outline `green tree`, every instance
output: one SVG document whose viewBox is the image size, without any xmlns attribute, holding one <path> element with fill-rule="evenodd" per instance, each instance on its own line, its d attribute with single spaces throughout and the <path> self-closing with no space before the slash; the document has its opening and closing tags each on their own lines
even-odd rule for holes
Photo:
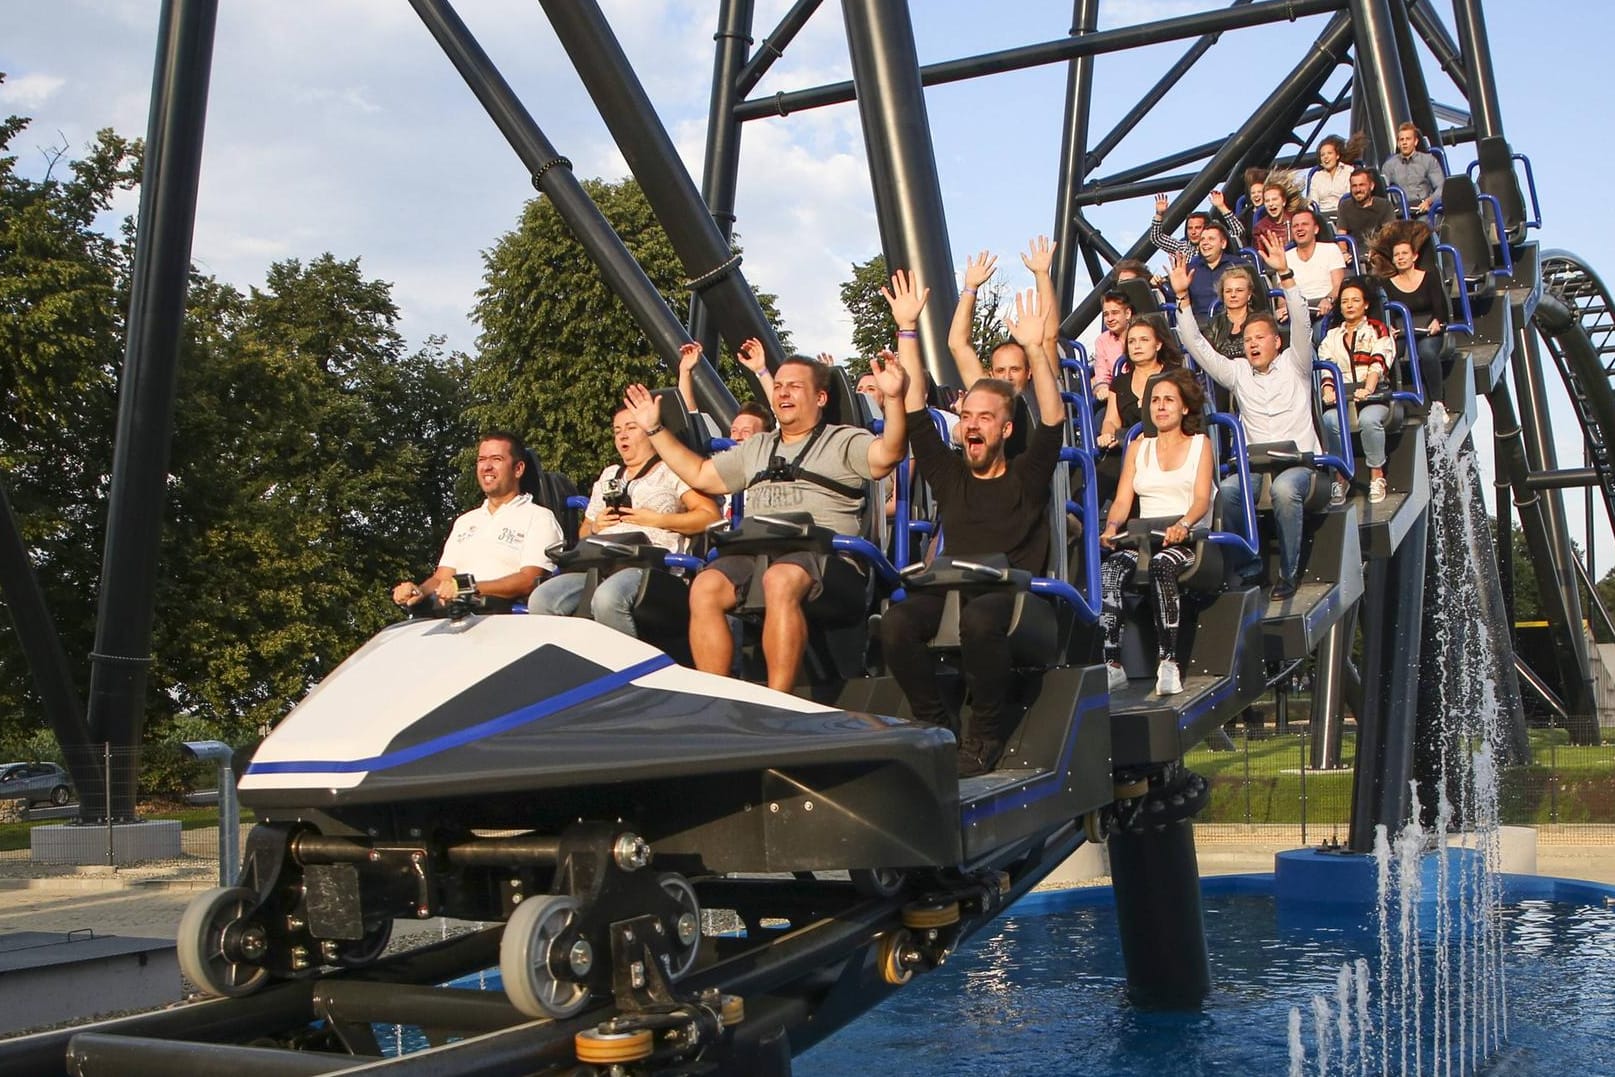
<svg viewBox="0 0 1615 1077">
<path fill-rule="evenodd" d="M 515 229 L 501 237 L 484 256 L 486 271 L 473 314 L 481 327 L 478 353 L 471 366 L 469 413 L 478 425 L 519 431 L 533 445 L 544 467 L 588 482 L 613 458 L 609 423 L 626 384 L 672 385 L 673 379 L 622 302 L 609 290 L 550 200 L 541 196 L 528 202 Z M 687 300 L 682 266 L 637 183 L 629 179 L 614 183 L 586 179 L 584 187 L 673 310 L 682 310 Z M 786 346 L 790 346 L 771 295 L 758 296 Z M 748 392 L 737 375 L 738 363 L 721 362 L 738 397 Z"/>
<path fill-rule="evenodd" d="M 850 266 L 851 276 L 839 286 L 840 298 L 853 324 L 852 343 L 855 354 L 844 362 L 854 377 L 860 376 L 869 369 L 869 359 L 884 349 L 892 348 L 895 339 L 896 325 L 880 289 L 889 285 L 890 277 L 883 254 L 877 254 L 863 262 Z M 972 342 L 984 363 L 991 350 L 1008 339 L 1002 325 L 1003 303 L 1007 290 L 996 277 L 979 291 L 972 322 Z"/>
</svg>

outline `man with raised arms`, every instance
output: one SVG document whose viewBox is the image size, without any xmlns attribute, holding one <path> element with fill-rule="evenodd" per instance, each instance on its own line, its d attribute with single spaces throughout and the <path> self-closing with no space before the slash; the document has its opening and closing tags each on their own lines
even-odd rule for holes
<svg viewBox="0 0 1615 1077">
<path fill-rule="evenodd" d="M 745 492 L 747 513 L 809 512 L 817 524 L 840 533 L 857 533 L 864 504 L 864 481 L 886 477 L 904 457 L 904 396 L 908 381 L 900 364 L 876 360 L 871 364 L 885 400 L 883 433 L 878 437 L 859 427 L 825 424 L 822 412 L 828 399 L 829 371 L 822 363 L 800 356 L 785 359 L 774 371 L 773 400 L 777 429 L 750 439 L 709 459 L 699 456 L 665 431 L 659 422 L 656 402 L 644 385 L 629 385 L 624 403 L 666 465 L 693 489 L 712 495 Z M 788 692 L 794 686 L 808 635 L 802 606 L 823 588 L 817 556 L 807 553 L 785 553 L 771 560 L 760 581 L 751 580 L 754 562 L 750 556 L 720 556 L 694 578 L 690 591 L 692 656 L 698 669 L 719 674 L 730 673 L 734 646 L 726 615 L 739 605 L 749 586 L 761 582 L 766 604 L 762 641 L 770 687 Z"/>
<path fill-rule="evenodd" d="M 1324 452 L 1313 421 L 1313 348 L 1309 310 L 1288 264 L 1283 239 L 1273 233 L 1262 237 L 1262 258 L 1277 275 L 1290 310 L 1290 347 L 1284 348 L 1276 318 L 1265 312 L 1252 313 L 1243 324 L 1244 361 L 1224 357 L 1206 340 L 1192 318 L 1179 317 L 1178 330 L 1184 346 L 1212 379 L 1229 389 L 1249 444 L 1293 442 L 1299 452 Z M 1272 478 L 1271 497 L 1280 555 L 1280 577 L 1271 594 L 1281 600 L 1295 594 L 1302 539 L 1304 502 L 1314 471 L 1299 465 L 1281 471 Z M 1237 473 L 1222 481 L 1219 493 L 1224 530 L 1242 530 L 1244 502 Z M 1180 297 L 1187 296 L 1194 270 L 1183 259 L 1175 259 L 1171 272 L 1173 289 Z M 1180 309 L 1187 310 L 1188 300 L 1180 298 Z"/>
<path fill-rule="evenodd" d="M 538 582 L 556 567 L 545 551 L 565 539 L 554 514 L 518 489 L 525 468 L 524 445 L 519 436 L 505 431 L 491 431 L 480 438 L 476 463 L 477 479 L 486 499 L 481 506 L 457 517 L 434 573 L 421 583 L 399 582 L 392 591 L 393 602 L 408 608 L 446 603 L 458 597 L 457 573 L 471 575 L 473 593 L 509 603 L 526 598 Z"/>
<path fill-rule="evenodd" d="M 984 377 L 990 376 L 1008 382 L 1018 396 L 1032 383 L 1028 351 L 1014 339 L 995 346 L 990 355 L 990 369 L 984 368 L 971 339 L 977 292 L 996 271 L 996 257 L 985 250 L 968 258 L 964 273 L 964 283 L 950 326 L 947 343 L 958 370 L 962 385 L 967 389 Z M 1033 273 L 1045 320 L 1040 342 L 1043 359 L 1057 370 L 1059 321 L 1051 268 L 1055 244 L 1044 235 L 1029 243 L 1028 251 L 1020 256 L 1024 265 Z"/>
<path fill-rule="evenodd" d="M 966 557 L 1005 553 L 1012 567 L 1041 575 L 1045 571 L 1049 545 L 1048 508 L 1051 478 L 1059 457 L 1065 411 L 1051 365 L 1044 354 L 1045 310 L 1035 290 L 1017 296 L 1014 316 L 1005 316 L 1006 327 L 1028 358 L 1040 418 L 1025 451 L 1009 462 L 1004 445 L 1013 428 L 1014 390 L 998 378 L 979 378 L 961 400 L 958 434 L 963 456 L 945 446 L 926 412 L 924 376 L 916 334 L 919 315 L 929 291 L 917 289 L 912 274 L 899 270 L 884 293 L 898 327 L 898 356 L 907 375 L 907 433 L 918 469 L 935 496 L 949 555 Z M 1014 595 L 985 594 L 965 599 L 960 616 L 961 662 L 974 717 L 960 747 L 959 772 L 962 778 L 991 771 L 1001 753 L 1009 726 L 1012 665 L 1008 634 Z M 883 653 L 918 722 L 948 726 L 954 724 L 937 689 L 934 661 L 926 645 L 940 627 L 944 596 L 920 591 L 889 607 L 881 622 Z"/>
</svg>

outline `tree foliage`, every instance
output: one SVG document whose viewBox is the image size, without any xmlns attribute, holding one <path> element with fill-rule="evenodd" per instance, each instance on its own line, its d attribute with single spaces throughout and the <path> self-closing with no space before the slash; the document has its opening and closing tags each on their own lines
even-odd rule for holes
<svg viewBox="0 0 1615 1077">
<path fill-rule="evenodd" d="M 868 370 L 870 357 L 894 346 L 897 327 L 880 289 L 889 285 L 890 276 L 883 253 L 877 254 L 863 262 L 850 265 L 851 276 L 839 286 L 840 298 L 853 324 L 852 341 L 855 355 L 844 361 L 855 378 Z M 979 290 L 972 321 L 971 341 L 985 364 L 991 350 L 1008 339 L 1001 320 L 1006 289 L 996 277 Z"/>
<path fill-rule="evenodd" d="M 514 230 L 501 237 L 484 255 L 486 270 L 474 314 L 480 326 L 479 353 L 472 365 L 469 413 L 480 426 L 513 429 L 528 439 L 544 467 L 588 482 L 615 456 L 611 447 L 610 420 L 627 384 L 672 385 L 674 380 L 625 306 L 607 286 L 550 200 L 541 196 L 528 202 Z M 582 184 L 673 311 L 681 312 L 687 300 L 682 266 L 637 183 L 630 179 L 614 183 L 588 179 Z M 757 295 L 785 345 L 790 346 L 770 294 Z M 731 389 L 743 399 L 746 392 L 735 362 L 723 361 Z"/>
<path fill-rule="evenodd" d="M 160 738 L 176 723 L 240 744 L 295 703 L 314 682 L 395 614 L 385 595 L 392 582 L 427 571 L 454 515 L 460 452 L 472 436 L 463 403 L 470 365 L 463 356 L 443 354 L 441 339 L 411 352 L 399 336 L 388 283 L 364 277 L 358 262 L 326 256 L 271 265 L 262 287 L 243 292 L 209 277 L 193 275 L 181 352 L 148 698 L 147 740 Z M 92 644 L 132 246 L 95 229 L 115 194 L 139 180 L 140 146 L 103 131 L 76 162 L 59 155 L 42 179 L 24 178 L 8 148 L 27 122 L 13 116 L 0 125 L 0 433 L 0 472 L 83 694 Z M 44 720 L 14 633 L 0 631 L 0 754 L 38 753 Z"/>
</svg>

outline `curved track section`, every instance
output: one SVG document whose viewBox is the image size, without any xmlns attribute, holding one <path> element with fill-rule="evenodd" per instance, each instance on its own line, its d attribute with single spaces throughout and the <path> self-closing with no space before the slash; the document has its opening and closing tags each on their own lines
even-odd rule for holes
<svg viewBox="0 0 1615 1077">
<path fill-rule="evenodd" d="M 1611 523 L 1615 527 L 1615 384 L 1615 302 L 1609 289 L 1593 270 L 1569 251 L 1553 250 L 1542 253 L 1543 296 L 1533 319 L 1561 374 L 1584 432 L 1589 458 L 1597 475 Z"/>
</svg>

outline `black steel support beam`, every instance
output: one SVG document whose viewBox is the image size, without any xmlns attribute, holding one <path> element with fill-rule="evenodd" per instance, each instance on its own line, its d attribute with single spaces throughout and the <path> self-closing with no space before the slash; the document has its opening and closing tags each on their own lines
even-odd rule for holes
<svg viewBox="0 0 1615 1077">
<path fill-rule="evenodd" d="M 1087 151 L 1093 87 L 1094 57 L 1082 57 L 1069 62 L 1053 234 L 1056 244 L 1053 268 L 1053 279 L 1060 311 L 1069 308 L 1074 298 L 1079 235 L 1074 220 L 1074 195 L 1084 184 L 1090 159 Z M 1098 0 L 1073 0 L 1072 37 L 1090 34 L 1097 30 Z"/>
<path fill-rule="evenodd" d="M 735 90 L 737 97 L 742 98 L 751 91 L 811 17 L 821 4 L 823 0 L 797 0 L 781 19 L 774 31 L 765 38 L 757 50 L 735 79 Z"/>
<path fill-rule="evenodd" d="M 4 485 L 0 483 L 0 598 L 9 612 L 44 713 L 64 753 L 65 761 L 76 789 L 104 789 L 103 754 L 95 747 L 64 648 Z"/>
<path fill-rule="evenodd" d="M 1185 819 L 1113 833 L 1108 841 L 1118 932 L 1127 972 L 1127 996 L 1130 1003 L 1144 1010 L 1196 1010 L 1210 992 L 1210 974 L 1192 822 Z"/>
<path fill-rule="evenodd" d="M 1283 79 L 1268 98 L 1225 143 L 1169 207 L 1161 226 L 1169 233 L 1176 230 L 1213 189 L 1232 175 L 1236 164 L 1258 144 L 1275 137 L 1274 133 L 1292 129 L 1296 118 L 1304 112 L 1335 67 L 1341 62 L 1352 40 L 1350 19 L 1336 14 L 1294 69 Z M 1103 294 L 1095 289 L 1065 317 L 1060 328 L 1062 335 L 1073 337 L 1097 317 Z M 1146 233 L 1128 250 L 1126 257 L 1146 259 L 1155 248 Z M 1255 4 L 1238 12 L 1249 12 L 1266 5 Z"/>
<path fill-rule="evenodd" d="M 933 64 L 920 69 L 921 82 L 928 86 L 1068 61 L 1083 56 L 1091 56 L 1207 34 L 1341 11 L 1349 0 L 1262 0 L 1247 6 L 1173 18 L 985 54 L 976 57 Z M 737 107 L 737 117 L 743 121 L 793 113 L 854 100 L 856 92 L 853 82 L 844 82 L 747 101 Z"/>
<path fill-rule="evenodd" d="M 883 250 L 888 268 L 913 270 L 932 293 L 921 315 L 919 341 L 928 372 L 939 385 L 958 385 L 960 376 L 946 345 L 948 327 L 958 296 L 944 211 L 907 0 L 844 0 L 843 11 L 854 79 L 864 92 L 859 95 L 859 108 Z"/>
<path fill-rule="evenodd" d="M 743 341 L 754 336 L 762 342 L 771 367 L 785 357 L 783 347 L 743 273 L 728 241 L 715 222 L 599 6 L 592 0 L 539 0 L 553 28 L 666 233 L 686 272 L 716 321 L 723 337 L 736 351 Z M 727 426 L 737 407 L 726 387 L 703 365 L 697 372 L 696 387 L 699 403 Z M 715 384 L 702 388 L 709 377 Z"/>
<path fill-rule="evenodd" d="M 682 323 L 573 174 L 570 161 L 563 157 L 525 108 L 447 0 L 409 0 L 419 17 L 532 175 L 535 188 L 552 203 L 613 292 L 619 297 L 670 370 L 676 370 L 678 348 L 690 340 Z M 709 365 L 698 370 L 695 385 L 699 404 L 709 410 L 722 408 L 726 400 L 729 418 L 737 407 L 729 391 Z"/>
<path fill-rule="evenodd" d="M 719 14 L 703 171 L 701 195 L 726 243 L 732 241 L 740 150 L 741 125 L 733 119 L 733 109 L 739 98 L 735 87 L 738 73 L 750 49 L 754 6 L 753 0 L 720 0 Z M 714 364 L 719 360 L 718 334 L 699 292 L 691 292 L 689 312 L 689 332 Z"/>
<path fill-rule="evenodd" d="M 124 363 L 122 372 L 87 719 L 91 737 L 112 745 L 111 803 L 105 803 L 104 787 L 81 791 L 82 818 L 132 818 L 155 607 L 155 595 L 181 335 L 183 328 L 217 7 L 217 0 L 168 0 L 161 17 L 146 144 Z"/>
<path fill-rule="evenodd" d="M 1393 7 L 1392 28 L 1400 67 L 1410 108 L 1410 119 L 1422 130 L 1427 132 L 1432 144 L 1440 142 L 1440 122 L 1435 110 L 1416 45 L 1414 35 L 1402 6 L 1402 0 L 1392 0 Z"/>
<path fill-rule="evenodd" d="M 1429 0 L 1406 0 L 1409 21 L 1441 68 L 1467 102 L 1469 98 L 1469 83 L 1461 52 Z"/>
<path fill-rule="evenodd" d="M 1352 0 L 1349 6 L 1355 40 L 1356 77 L 1357 95 L 1365 105 L 1365 129 L 1374 151 L 1376 161 L 1385 161 L 1395 150 L 1395 131 L 1398 124 L 1411 118 L 1411 110 L 1396 45 L 1389 0 Z M 1429 131 L 1433 139 L 1435 128 Z"/>
<path fill-rule="evenodd" d="M 1343 717 L 1344 664 L 1349 655 L 1356 619 L 1353 613 L 1336 621 L 1326 633 L 1317 653 L 1315 685 L 1310 726 L 1312 735 L 1311 765 L 1314 770 L 1331 770 L 1341 767 L 1341 752 Z"/>
<path fill-rule="evenodd" d="M 1479 0 L 1453 0 L 1454 14 L 1459 44 L 1462 51 L 1463 65 L 1469 80 L 1468 100 L 1478 138 L 1504 135 L 1495 75 L 1482 6 Z"/>
<path fill-rule="evenodd" d="M 1363 639 L 1363 706 L 1360 711 L 1348 849 L 1364 854 L 1373 850 L 1375 827 L 1384 824 L 1392 834 L 1408 821 L 1410 806 L 1409 781 L 1413 773 L 1422 619 L 1411 612 L 1420 610 L 1423 604 L 1428 532 L 1428 513 L 1421 513 L 1389 559 L 1373 559 L 1365 564 L 1365 589 L 1362 607 Z"/>
</svg>

